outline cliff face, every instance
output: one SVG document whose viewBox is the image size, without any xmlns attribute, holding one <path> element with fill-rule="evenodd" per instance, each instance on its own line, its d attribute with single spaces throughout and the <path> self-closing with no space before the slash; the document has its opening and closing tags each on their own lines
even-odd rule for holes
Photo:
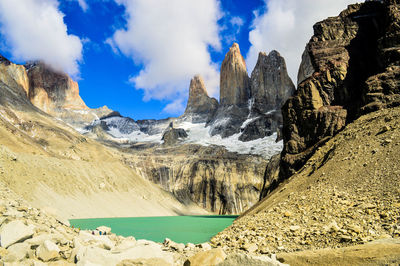
<svg viewBox="0 0 400 266">
<path fill-rule="evenodd" d="M 239 45 L 236 43 L 234 43 L 225 57 L 224 61 L 222 62 L 220 74 L 220 101 L 221 105 L 226 106 L 228 105 L 245 106 L 248 104 L 248 100 L 250 95 L 250 84 L 245 61 L 243 57 L 240 52 Z"/>
<path fill-rule="evenodd" d="M 173 193 L 178 200 L 184 203 L 191 202 L 195 202 L 201 207 L 209 211 L 221 214 L 239 214 L 251 207 L 258 201 L 263 182 L 263 175 L 266 164 L 266 160 L 258 156 L 244 155 L 240 155 L 228 152 L 223 148 L 214 146 L 208 147 L 197 145 L 190 145 L 186 144 L 178 147 L 161 148 L 153 148 L 136 152 L 133 147 L 129 152 L 133 154 L 132 157 L 127 156 L 125 162 L 138 172 L 143 177 L 157 184 L 166 191 Z"/>
<path fill-rule="evenodd" d="M 251 75 L 251 93 L 253 101 L 252 112 L 257 113 L 265 113 L 272 110 L 280 110 L 283 104 L 295 91 L 295 87 L 287 72 L 286 64 L 284 58 L 276 51 L 272 51 L 267 55 L 262 52 L 259 55 L 257 63 Z"/>
<path fill-rule="evenodd" d="M 192 122 L 205 122 L 209 120 L 214 114 L 218 107 L 218 101 L 214 98 L 209 97 L 202 77 L 197 75 L 191 80 L 190 84 L 189 93 L 189 97 L 186 109 L 183 115 L 185 117 L 191 118 Z"/>
<path fill-rule="evenodd" d="M 282 154 L 281 173 L 283 177 L 289 176 L 302 167 L 306 161 L 319 146 L 342 129 L 347 124 L 362 114 L 388 107 L 400 105 L 399 87 L 400 59 L 400 37 L 398 27 L 400 20 L 399 1 L 392 1 L 369 1 L 363 4 L 351 5 L 337 17 L 333 17 L 318 23 L 314 27 L 314 35 L 306 47 L 298 77 L 299 84 L 295 96 L 289 99 L 282 109 L 284 121 L 283 128 L 284 149 Z"/>
<path fill-rule="evenodd" d="M 30 83 L 30 87 L 28 96 L 31 102 L 40 109 L 48 113 L 51 113 L 60 109 L 67 109 L 84 110 L 88 108 L 80 97 L 78 84 L 67 75 L 63 73 L 58 73 L 43 63 L 39 62 L 38 63 L 28 64 L 26 66 Z"/>
</svg>

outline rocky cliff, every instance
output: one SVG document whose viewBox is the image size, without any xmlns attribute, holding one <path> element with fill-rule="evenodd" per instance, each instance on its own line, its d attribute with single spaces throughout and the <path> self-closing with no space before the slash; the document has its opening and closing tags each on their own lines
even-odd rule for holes
<svg viewBox="0 0 400 266">
<path fill-rule="evenodd" d="M 257 63 L 251 75 L 251 84 L 252 112 L 257 114 L 260 113 L 265 113 L 272 110 L 280 110 L 284 103 L 295 91 L 295 87 L 292 81 L 288 75 L 285 60 L 275 49 L 268 54 L 260 51 Z"/>
<path fill-rule="evenodd" d="M 289 176 L 302 167 L 307 160 L 319 146 L 342 129 L 350 122 L 362 114 L 388 107 L 400 105 L 399 82 L 399 71 L 400 37 L 398 27 L 400 18 L 398 1 L 369 1 L 363 4 L 351 5 L 337 17 L 333 17 L 318 23 L 314 27 L 314 34 L 307 46 L 303 55 L 303 59 L 299 72 L 298 88 L 294 97 L 289 99 L 282 109 L 284 120 L 283 130 L 284 148 L 282 155 L 281 173 L 283 177 Z"/>
<path fill-rule="evenodd" d="M 48 113 L 52 113 L 62 109 L 88 110 L 88 108 L 79 95 L 79 89 L 78 84 L 67 75 L 63 73 L 59 73 L 48 66 L 41 62 L 36 62 L 27 64 L 26 67 L 30 85 L 28 96 L 31 102 L 40 109 Z"/>
<path fill-rule="evenodd" d="M 29 99 L 34 106 L 49 114 L 61 119 L 66 122 L 77 128 L 82 128 L 89 123 L 98 118 L 107 115 L 113 111 L 105 106 L 95 109 L 88 108 L 80 96 L 78 83 L 74 81 L 67 74 L 58 72 L 53 69 L 42 62 L 32 62 L 20 67 L 25 73 L 28 84 L 23 86 Z"/>
<path fill-rule="evenodd" d="M 174 194 L 178 200 L 184 203 L 195 202 L 201 207 L 209 211 L 221 214 L 239 214 L 248 209 L 258 201 L 260 192 L 262 188 L 264 171 L 267 161 L 259 156 L 244 155 L 228 152 L 223 147 L 213 146 L 208 147 L 190 144 L 167 147 L 156 147 L 144 149 L 137 145 L 133 145 L 128 149 L 124 147 L 124 152 L 133 155 L 126 156 L 125 163 L 137 171 L 140 175 L 157 184 L 165 190 Z"/>
<path fill-rule="evenodd" d="M 201 76 L 197 75 L 191 80 L 189 91 L 189 97 L 185 112 L 184 111 L 183 117 L 188 119 L 193 122 L 205 122 L 209 120 L 214 114 L 218 107 L 218 101 L 214 98 L 209 97 L 203 80 Z"/>
<path fill-rule="evenodd" d="M 247 106 L 250 95 L 250 82 L 248 77 L 246 64 L 244 59 L 240 52 L 239 44 L 234 43 L 226 55 L 223 61 L 221 66 L 220 77 L 220 104 L 223 106 L 229 106 L 233 105 L 238 106 Z"/>
</svg>

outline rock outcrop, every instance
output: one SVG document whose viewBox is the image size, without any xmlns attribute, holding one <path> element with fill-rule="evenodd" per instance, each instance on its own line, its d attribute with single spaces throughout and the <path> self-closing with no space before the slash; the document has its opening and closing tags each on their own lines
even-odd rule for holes
<svg viewBox="0 0 400 266">
<path fill-rule="evenodd" d="M 318 23 L 314 27 L 314 35 L 306 47 L 299 73 L 299 85 L 295 96 L 289 99 L 282 109 L 284 121 L 283 129 L 284 149 L 282 155 L 281 173 L 283 178 L 287 177 L 299 170 L 318 147 L 356 118 L 362 114 L 388 107 L 400 105 L 400 47 L 400 33 L 398 27 L 400 22 L 399 1 L 369 1 L 362 4 L 351 5 L 337 17 L 332 17 Z"/>
<path fill-rule="evenodd" d="M 63 73 L 60 73 L 52 69 L 48 66 L 41 62 L 36 62 L 27 64 L 26 67 L 29 79 L 30 86 L 28 96 L 31 102 L 40 109 L 48 113 L 56 112 L 64 109 L 87 110 L 88 108 L 79 95 L 79 89 L 78 84 L 67 75 Z"/>
<path fill-rule="evenodd" d="M 252 105 L 252 112 L 257 114 L 260 113 L 265 113 L 274 110 L 280 110 L 286 100 L 294 94 L 295 87 L 292 81 L 288 75 L 285 60 L 277 51 L 273 50 L 267 55 L 263 52 L 259 53 L 258 61 L 251 75 L 251 97 L 253 102 Z"/>
<path fill-rule="evenodd" d="M 223 61 L 221 66 L 220 77 L 220 104 L 223 106 L 229 106 L 233 105 L 238 106 L 247 106 L 250 95 L 250 82 L 248 77 L 246 64 L 244 59 L 240 52 L 239 44 L 235 43 L 231 47 L 229 51 L 226 55 Z"/>
<path fill-rule="evenodd" d="M 212 212 L 222 214 L 240 214 L 258 201 L 263 182 L 263 177 L 264 171 L 267 161 L 259 156 L 244 155 L 228 152 L 223 147 L 213 146 L 208 147 L 190 144 L 166 147 L 162 149 L 158 147 L 142 150 L 135 151 L 133 145 L 130 151 L 132 157 L 127 158 L 125 162 L 140 173 L 145 178 L 159 185 L 165 190 L 174 194 L 178 200 L 185 203 L 192 202 L 196 203 L 201 207 Z"/>
<path fill-rule="evenodd" d="M 163 144 L 167 146 L 174 145 L 178 143 L 184 139 L 188 137 L 188 136 L 185 130 L 181 128 L 175 128 L 173 127 L 173 123 L 172 121 L 170 125 L 168 128 L 163 134 L 162 139 L 164 142 Z"/>
<path fill-rule="evenodd" d="M 218 107 L 218 101 L 214 98 L 209 97 L 203 80 L 201 76 L 197 75 L 191 80 L 189 91 L 189 97 L 186 109 L 183 115 L 183 118 L 186 118 L 195 123 L 206 122 L 213 116 Z"/>
</svg>

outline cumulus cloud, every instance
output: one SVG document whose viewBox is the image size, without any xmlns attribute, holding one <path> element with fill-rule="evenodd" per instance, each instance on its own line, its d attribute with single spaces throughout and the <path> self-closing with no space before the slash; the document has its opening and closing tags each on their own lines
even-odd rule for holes
<svg viewBox="0 0 400 266">
<path fill-rule="evenodd" d="M 249 34 L 249 39 L 252 46 L 249 51 L 247 57 L 247 63 L 250 72 L 255 65 L 260 51 L 264 51 L 268 52 L 274 49 L 279 51 L 285 58 L 287 65 L 289 74 L 295 84 L 297 81 L 297 73 L 301 60 L 301 56 L 307 43 L 313 34 L 313 25 L 317 22 L 322 20 L 328 17 L 337 15 L 350 4 L 354 3 L 354 0 L 326 0 L 322 1 L 308 0 L 265 0 L 265 5 L 264 9 L 255 13 L 256 16 L 253 22 L 253 27 Z"/>
<path fill-rule="evenodd" d="M 14 59 L 23 61 L 32 60 L 42 60 L 57 70 L 64 71 L 74 76 L 78 75 L 79 71 L 78 63 L 82 58 L 82 42 L 77 36 L 68 34 L 66 25 L 63 20 L 64 14 L 58 10 L 59 4 L 57 0 L 20 0 L 16 1 L 4 0 L 0 0 L 0 32 L 5 40 L 7 49 L 10 51 Z"/>
<path fill-rule="evenodd" d="M 133 59 L 136 64 L 144 66 L 140 73 L 130 79 L 136 88 L 144 91 L 144 100 L 155 99 L 173 101 L 173 103 L 165 108 L 165 111 L 176 114 L 182 112 L 184 107 L 182 103 L 187 96 L 190 79 L 196 74 L 202 75 L 210 94 L 215 96 L 218 92 L 219 76 L 218 66 L 212 63 L 209 51 L 210 47 L 217 50 L 221 48 L 218 21 L 221 16 L 219 1 L 215 0 L 189 1 L 175 0 L 114 0 L 125 7 L 127 22 L 125 28 L 117 30 L 112 37 L 105 41 L 114 49 L 118 49 L 123 54 Z"/>
</svg>

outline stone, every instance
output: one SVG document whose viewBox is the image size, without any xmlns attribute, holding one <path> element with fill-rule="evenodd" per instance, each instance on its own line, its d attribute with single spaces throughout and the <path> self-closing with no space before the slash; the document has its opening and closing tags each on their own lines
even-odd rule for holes
<svg viewBox="0 0 400 266">
<path fill-rule="evenodd" d="M 58 246 L 56 244 L 49 240 L 45 240 L 42 245 L 39 246 L 36 251 L 37 257 L 43 261 L 46 262 L 60 258 L 60 250 Z"/>
<path fill-rule="evenodd" d="M 231 106 L 229 105 L 243 106 L 247 105 L 250 93 L 250 84 L 245 61 L 242 55 L 241 56 L 239 45 L 236 43 L 234 43 L 226 55 L 223 61 L 221 66 L 220 77 L 220 104 L 223 106 Z"/>
<path fill-rule="evenodd" d="M 112 240 L 110 240 L 109 236 L 105 235 L 93 235 L 88 231 L 80 231 L 79 234 L 79 238 L 83 243 L 93 241 L 97 242 L 97 244 L 98 246 L 108 250 L 110 250 L 114 248 L 115 244 Z"/>
<path fill-rule="evenodd" d="M 212 248 L 210 244 L 206 242 L 207 243 L 202 243 L 198 245 L 198 247 L 205 251 L 213 249 Z"/>
<path fill-rule="evenodd" d="M 278 261 L 273 259 L 267 256 L 252 256 L 244 254 L 238 254 L 232 253 L 234 254 L 229 254 L 225 260 L 217 265 L 220 266 L 229 266 L 233 265 L 248 266 L 274 266 L 283 265 Z"/>
<path fill-rule="evenodd" d="M 291 226 L 289 227 L 290 231 L 294 232 L 298 231 L 301 227 L 299 226 Z"/>
<path fill-rule="evenodd" d="M 202 251 L 191 257 L 185 261 L 184 266 L 193 266 L 212 265 L 216 265 L 224 261 L 227 255 L 225 253 L 221 248 L 215 248 L 217 249 L 213 249 L 206 251 Z"/>
<path fill-rule="evenodd" d="M 140 259 L 132 260 L 130 259 L 124 260 L 118 263 L 117 266 L 139 266 L 137 265 L 144 266 L 171 266 L 173 265 L 164 260 L 159 258 L 151 258 L 149 259 Z"/>
<path fill-rule="evenodd" d="M 5 261 L 20 261 L 28 257 L 28 252 L 30 249 L 30 245 L 26 243 L 17 243 L 12 245 L 7 248 L 8 254 L 5 259 Z"/>
<path fill-rule="evenodd" d="M 253 253 L 257 251 L 258 249 L 258 245 L 254 243 L 247 243 L 243 245 L 242 249 L 245 249 L 243 250 L 250 252 L 248 253 Z"/>
<path fill-rule="evenodd" d="M 32 225 L 25 225 L 22 221 L 18 220 L 14 220 L 3 226 L 0 231 L 0 246 L 6 248 L 13 244 L 20 242 L 22 242 L 27 239 L 32 237 L 33 236 L 35 227 Z"/>
<path fill-rule="evenodd" d="M 218 101 L 214 98 L 209 97 L 202 77 L 198 75 L 191 79 L 189 91 L 189 97 L 185 111 L 183 115 L 183 119 L 189 119 L 191 122 L 196 123 L 207 122 L 214 114 L 218 108 Z"/>
</svg>

